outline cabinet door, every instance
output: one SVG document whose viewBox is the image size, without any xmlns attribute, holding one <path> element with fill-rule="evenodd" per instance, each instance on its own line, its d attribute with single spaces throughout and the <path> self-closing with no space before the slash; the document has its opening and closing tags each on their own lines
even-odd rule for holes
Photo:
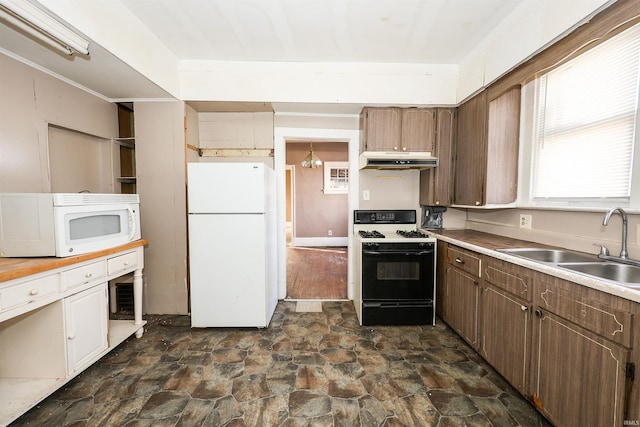
<svg viewBox="0 0 640 427">
<path fill-rule="evenodd" d="M 90 363 L 108 347 L 107 337 L 108 319 L 108 312 L 106 292 L 106 283 L 104 283 L 64 299 L 64 308 L 65 328 L 67 344 L 67 370 L 70 375 Z"/>
<path fill-rule="evenodd" d="M 364 117 L 363 120 L 365 145 L 364 151 L 396 151 L 401 150 L 401 112 L 400 108 L 365 108 L 362 113 Z"/>
<path fill-rule="evenodd" d="M 501 290 L 492 286 L 483 286 L 481 290 L 479 323 L 480 335 L 480 354 L 508 381 L 524 395 L 527 389 L 530 343 L 531 316 L 526 302 L 513 297 Z"/>
<path fill-rule="evenodd" d="M 437 119 L 435 145 L 434 153 L 438 158 L 438 167 L 427 169 L 420 171 L 420 204 L 431 206 L 450 206 L 452 202 L 453 192 L 453 144 L 455 136 L 456 109 L 450 109 L 438 108 L 436 115 Z"/>
<path fill-rule="evenodd" d="M 436 123 L 436 109 L 411 108 L 402 110 L 401 141 L 401 149 L 404 151 L 418 152 L 423 151 L 434 153 L 435 149 Z"/>
<path fill-rule="evenodd" d="M 476 206 L 485 205 L 484 186 L 486 174 L 487 153 L 486 146 L 486 130 L 487 102 L 486 91 L 483 92 L 458 107 L 457 136 L 455 166 L 454 203 L 458 205 Z"/>
<path fill-rule="evenodd" d="M 625 371 L 629 356 L 628 351 L 622 347 L 612 343 L 549 312 L 538 309 L 536 313 L 535 330 L 535 348 L 533 366 L 533 401 L 539 408 L 555 425 L 565 427 L 602 426 L 622 426 L 624 418 L 625 386 L 626 380 Z"/>
<path fill-rule="evenodd" d="M 463 271 L 449 265 L 446 271 L 445 287 L 443 296 L 444 300 L 444 309 L 447 314 L 447 323 L 464 339 L 475 348 L 477 348 L 477 316 L 479 279 Z"/>
<path fill-rule="evenodd" d="M 517 194 L 518 168 L 518 155 L 520 124 L 520 98 L 521 90 L 518 85 L 489 102 L 488 123 L 487 155 L 486 194 L 486 204 L 507 204 L 515 201 Z"/>
</svg>

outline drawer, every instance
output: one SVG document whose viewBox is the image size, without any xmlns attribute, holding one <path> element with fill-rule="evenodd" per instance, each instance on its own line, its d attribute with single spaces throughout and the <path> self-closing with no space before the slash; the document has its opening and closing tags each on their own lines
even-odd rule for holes
<svg viewBox="0 0 640 427">
<path fill-rule="evenodd" d="M 110 276 L 117 273 L 124 271 L 133 269 L 137 266 L 138 260 L 138 252 L 134 251 L 123 255 L 108 259 L 107 264 L 107 274 Z"/>
<path fill-rule="evenodd" d="M 55 294 L 58 292 L 60 276 L 55 274 L 32 280 L 2 289 L 0 289 L 0 310 L 4 310 L 29 303 L 37 300 L 43 297 Z"/>
<path fill-rule="evenodd" d="M 632 344 L 632 326 L 634 319 L 634 315 L 627 311 L 599 301 L 595 301 L 589 298 L 558 287 L 550 283 L 541 284 L 539 299 L 539 306 L 544 311 L 549 311 L 582 327 L 604 338 L 630 348 Z"/>
<path fill-rule="evenodd" d="M 532 300 L 533 272 L 527 269 L 510 263 L 492 259 L 485 262 L 482 274 L 484 280 L 514 295 L 529 301 Z"/>
<path fill-rule="evenodd" d="M 61 280 L 63 289 L 68 289 L 88 283 L 106 277 L 106 265 L 104 261 L 94 263 L 63 272 L 61 274 Z"/>
<path fill-rule="evenodd" d="M 447 262 L 452 265 L 475 276 L 480 277 L 481 261 L 480 255 L 474 253 L 457 247 L 449 246 L 447 256 Z"/>
</svg>

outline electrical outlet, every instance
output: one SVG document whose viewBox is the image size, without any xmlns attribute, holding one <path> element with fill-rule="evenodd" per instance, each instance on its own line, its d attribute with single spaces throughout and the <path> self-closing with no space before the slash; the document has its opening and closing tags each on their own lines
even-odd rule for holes
<svg viewBox="0 0 640 427">
<path fill-rule="evenodd" d="M 332 234 L 332 230 L 328 230 L 328 236 L 332 236 L 333 232 Z"/>
<path fill-rule="evenodd" d="M 370 191 L 368 190 L 363 190 L 363 200 L 366 201 L 370 200 Z"/>
<path fill-rule="evenodd" d="M 532 215 L 530 215 L 520 214 L 520 219 L 519 224 L 520 228 L 522 228 L 531 229 L 532 223 Z"/>
</svg>

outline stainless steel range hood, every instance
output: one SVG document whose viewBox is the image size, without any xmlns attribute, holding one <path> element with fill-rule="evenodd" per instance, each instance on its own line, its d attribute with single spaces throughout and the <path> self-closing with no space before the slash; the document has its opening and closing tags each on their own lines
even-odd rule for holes
<svg viewBox="0 0 640 427">
<path fill-rule="evenodd" d="M 361 153 L 359 157 L 359 169 L 392 169 L 396 170 L 401 169 L 424 169 L 437 167 L 439 158 L 432 156 L 431 152 L 377 152 L 372 151 Z"/>
</svg>

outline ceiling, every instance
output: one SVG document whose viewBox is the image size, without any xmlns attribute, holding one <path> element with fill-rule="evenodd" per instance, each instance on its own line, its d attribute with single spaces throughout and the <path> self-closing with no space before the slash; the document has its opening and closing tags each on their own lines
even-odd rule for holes
<svg viewBox="0 0 640 427">
<path fill-rule="evenodd" d="M 524 0 L 110 0 L 118 1 L 158 38 L 180 60 L 267 61 L 306 62 L 343 62 L 457 64 L 502 20 Z M 166 92 L 102 47 L 99 40 L 91 41 L 90 57 L 75 56 L 69 57 L 57 53 L 0 22 L 0 49 L 65 78 L 110 100 L 154 99 L 171 97 Z"/>
</svg>

